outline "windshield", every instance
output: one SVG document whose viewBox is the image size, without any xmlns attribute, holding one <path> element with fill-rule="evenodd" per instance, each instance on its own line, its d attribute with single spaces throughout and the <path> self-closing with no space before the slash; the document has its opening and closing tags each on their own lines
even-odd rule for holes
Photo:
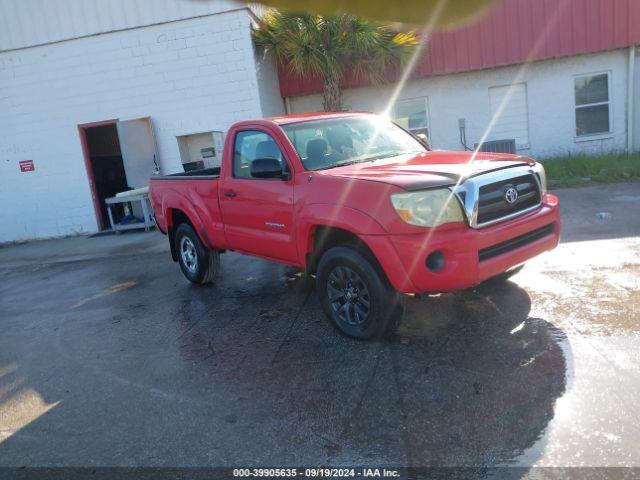
<svg viewBox="0 0 640 480">
<path fill-rule="evenodd" d="M 426 151 L 425 147 L 411 135 L 393 123 L 372 115 L 335 118 L 284 125 L 283 129 L 293 145 L 307 170 L 322 170 L 340 166 L 370 161 L 410 153 L 420 153 Z"/>
</svg>

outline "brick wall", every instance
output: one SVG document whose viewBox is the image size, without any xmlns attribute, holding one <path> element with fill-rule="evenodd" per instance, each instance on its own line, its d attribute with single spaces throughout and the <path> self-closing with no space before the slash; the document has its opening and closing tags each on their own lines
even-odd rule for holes
<svg viewBox="0 0 640 480">
<path fill-rule="evenodd" d="M 97 227 L 77 128 L 78 124 L 114 119 L 125 119 L 150 116 L 153 122 L 160 165 L 164 173 L 179 171 L 181 166 L 176 136 L 205 131 L 226 131 L 234 121 L 263 116 L 254 53 L 250 37 L 250 16 L 245 8 L 219 14 L 82 38 L 20 50 L 0 53 L 0 227 L 0 242 L 94 231 Z M 18 162 L 27 159 L 35 161 L 35 172 L 20 173 Z M 264 86 L 267 92 L 277 90 Z M 267 103 L 277 105 L 277 100 Z"/>
</svg>

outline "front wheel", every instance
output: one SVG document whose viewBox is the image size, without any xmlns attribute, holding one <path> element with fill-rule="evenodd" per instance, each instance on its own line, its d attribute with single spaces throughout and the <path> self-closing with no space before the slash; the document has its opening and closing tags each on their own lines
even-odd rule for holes
<svg viewBox="0 0 640 480">
<path fill-rule="evenodd" d="M 175 249 L 181 269 L 185 277 L 190 281 L 197 284 L 202 284 L 211 283 L 219 267 L 219 253 L 214 250 L 210 250 L 206 249 L 191 226 L 187 224 L 181 224 L 176 231 L 175 240 Z"/>
<path fill-rule="evenodd" d="M 331 324 L 347 336 L 358 339 L 373 339 L 382 337 L 393 329 L 402 313 L 399 295 L 388 283 L 386 279 L 371 262 L 352 248 L 344 247 L 335 247 L 324 253 L 317 267 L 316 285 L 321 305 Z"/>
</svg>

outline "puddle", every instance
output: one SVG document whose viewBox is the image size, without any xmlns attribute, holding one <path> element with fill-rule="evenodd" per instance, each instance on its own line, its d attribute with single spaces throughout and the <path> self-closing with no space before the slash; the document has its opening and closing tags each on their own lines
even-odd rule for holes
<svg viewBox="0 0 640 480">
<path fill-rule="evenodd" d="M 569 323 L 582 334 L 612 335 L 622 331 L 640 334 L 640 315 L 637 308 L 640 303 L 640 243 L 634 239 L 614 241 L 576 242 L 562 245 L 555 251 L 531 262 L 514 280 L 529 292 L 533 300 L 533 314 L 552 319 L 559 324 Z M 621 242 L 627 245 L 621 246 Z"/>
</svg>

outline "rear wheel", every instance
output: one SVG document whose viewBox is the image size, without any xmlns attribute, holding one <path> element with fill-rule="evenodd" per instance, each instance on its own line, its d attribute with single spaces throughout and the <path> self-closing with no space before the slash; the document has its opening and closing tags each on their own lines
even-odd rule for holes
<svg viewBox="0 0 640 480">
<path fill-rule="evenodd" d="M 386 279 L 370 261 L 350 247 L 334 247 L 324 253 L 318 265 L 316 281 L 320 303 L 331 324 L 347 336 L 359 339 L 372 339 L 379 338 L 390 332 L 396 324 L 402 313 L 399 295 L 388 283 Z"/>
<path fill-rule="evenodd" d="M 176 231 L 175 240 L 175 249 L 181 269 L 185 277 L 190 281 L 197 284 L 202 284 L 211 283 L 219 267 L 219 253 L 214 250 L 210 250 L 206 249 L 191 226 L 185 223 L 180 225 Z"/>
</svg>

